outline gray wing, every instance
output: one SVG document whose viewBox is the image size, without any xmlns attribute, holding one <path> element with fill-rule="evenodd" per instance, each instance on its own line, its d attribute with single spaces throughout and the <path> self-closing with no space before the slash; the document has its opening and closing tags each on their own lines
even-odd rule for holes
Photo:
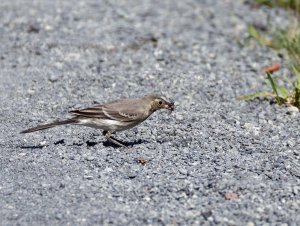
<svg viewBox="0 0 300 226">
<path fill-rule="evenodd" d="M 130 122 L 135 121 L 143 117 L 144 113 L 141 107 L 136 104 L 132 103 L 120 102 L 115 102 L 117 103 L 112 103 L 104 105 L 97 105 L 93 107 L 84 109 L 70 111 L 70 114 L 71 113 L 77 116 L 81 116 L 91 118 L 95 118 L 108 119 L 125 122 Z"/>
</svg>

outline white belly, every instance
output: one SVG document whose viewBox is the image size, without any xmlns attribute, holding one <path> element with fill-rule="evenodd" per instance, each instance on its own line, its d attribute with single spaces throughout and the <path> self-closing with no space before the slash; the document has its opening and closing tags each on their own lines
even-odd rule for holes
<svg viewBox="0 0 300 226">
<path fill-rule="evenodd" d="M 93 119 L 88 118 L 84 119 L 80 119 L 79 123 L 76 124 L 90 127 L 98 129 L 101 129 L 105 131 L 110 131 L 112 132 L 116 131 L 120 131 L 132 128 L 133 127 L 140 123 L 141 122 L 122 122 L 114 120 L 106 119 L 99 119 L 95 118 Z"/>
</svg>

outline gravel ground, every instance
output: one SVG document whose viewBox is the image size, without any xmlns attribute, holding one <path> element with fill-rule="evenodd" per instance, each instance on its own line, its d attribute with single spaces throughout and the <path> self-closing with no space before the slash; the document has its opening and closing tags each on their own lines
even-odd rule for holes
<svg viewBox="0 0 300 226">
<path fill-rule="evenodd" d="M 278 24 L 286 23 L 287 14 L 280 10 L 264 8 L 254 8 L 243 1 L 230 0 L 218 1 L 207 0 L 165 1 L 154 0 L 136 1 L 117 0 L 113 1 L 1 0 L 0 7 L 0 84 L 1 130 L 0 213 L 1 225 L 168 225 L 300 225 L 300 167 L 299 163 L 300 147 L 298 140 L 300 127 L 299 113 L 292 108 L 281 108 L 265 100 L 247 102 L 235 100 L 240 95 L 268 89 L 260 68 L 274 62 L 283 61 L 274 52 L 247 41 L 247 24 L 252 23 L 265 28 L 270 20 Z M 125 149 L 112 147 L 103 138 L 102 131 L 76 126 L 67 126 L 30 134 L 18 134 L 21 130 L 45 122 L 66 117 L 69 110 L 93 105 L 94 101 L 103 102 L 124 97 L 138 97 L 151 93 L 161 93 L 176 100 L 176 110 L 170 115 L 165 112 L 158 112 L 138 127 L 117 134 L 117 138 L 135 144 Z"/>
</svg>

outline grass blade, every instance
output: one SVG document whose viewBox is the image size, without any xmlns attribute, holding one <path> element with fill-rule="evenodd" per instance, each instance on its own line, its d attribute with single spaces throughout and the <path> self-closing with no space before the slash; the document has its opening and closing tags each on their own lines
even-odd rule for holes
<svg viewBox="0 0 300 226">
<path fill-rule="evenodd" d="M 275 93 L 276 102 L 279 104 L 283 104 L 286 100 L 284 98 L 280 97 L 278 93 L 277 88 L 280 87 L 279 85 L 275 83 L 270 73 L 267 73 L 267 79 L 268 79 L 270 83 L 274 93 Z M 281 87 L 284 92 L 286 91 L 287 93 L 287 90 L 285 88 Z"/>
<path fill-rule="evenodd" d="M 247 95 L 243 95 L 236 98 L 239 100 L 250 100 L 254 99 L 258 97 L 274 97 L 274 94 L 269 92 L 258 92 L 251 94 Z"/>
</svg>

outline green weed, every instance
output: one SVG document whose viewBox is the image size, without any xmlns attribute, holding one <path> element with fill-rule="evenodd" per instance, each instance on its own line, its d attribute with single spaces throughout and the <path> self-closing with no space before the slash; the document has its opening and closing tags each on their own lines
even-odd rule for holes
<svg viewBox="0 0 300 226">
<path fill-rule="evenodd" d="M 300 22 L 297 20 L 293 20 L 288 28 L 284 30 L 276 29 L 275 31 L 268 35 L 258 31 L 253 25 L 248 25 L 248 32 L 252 38 L 256 40 L 260 44 L 271 48 L 277 51 L 281 51 L 282 54 L 287 56 L 290 60 L 292 65 L 298 69 L 300 69 Z"/>
<path fill-rule="evenodd" d="M 300 0 L 255 0 L 256 3 L 260 5 L 266 5 L 270 7 L 281 7 L 283 8 L 292 10 L 299 14 L 300 14 Z"/>
<path fill-rule="evenodd" d="M 279 106 L 283 104 L 292 105 L 300 109 L 300 25 L 299 16 L 294 16 L 289 25 L 286 29 L 275 29 L 275 31 L 261 32 L 252 25 L 247 26 L 249 35 L 261 45 L 266 46 L 280 52 L 280 54 L 290 61 L 290 67 L 295 77 L 294 81 L 284 80 L 290 84 L 288 89 L 278 84 L 272 75 L 273 71 L 279 70 L 279 65 L 273 65 L 264 70 L 266 74 L 266 78 L 271 87 L 272 91 L 270 92 L 259 92 L 252 94 L 239 97 L 239 99 L 250 100 L 259 97 L 268 97 L 273 98 Z M 296 11 L 297 14 L 300 15 L 300 0 L 254 0 L 259 4 L 263 4 L 272 7 L 278 6 Z M 276 79 L 284 79 L 282 76 Z"/>
<path fill-rule="evenodd" d="M 273 78 L 271 73 L 267 72 L 266 73 L 267 77 L 266 78 L 268 81 L 272 89 L 272 92 L 259 92 L 248 95 L 241 96 L 237 99 L 244 100 L 251 100 L 258 97 L 269 97 L 274 98 L 277 104 L 282 105 L 282 104 L 291 105 L 296 107 L 300 109 L 300 72 L 295 68 L 293 68 L 293 71 L 296 77 L 296 81 L 292 82 L 292 86 L 291 91 L 275 82 L 274 78 Z"/>
</svg>

